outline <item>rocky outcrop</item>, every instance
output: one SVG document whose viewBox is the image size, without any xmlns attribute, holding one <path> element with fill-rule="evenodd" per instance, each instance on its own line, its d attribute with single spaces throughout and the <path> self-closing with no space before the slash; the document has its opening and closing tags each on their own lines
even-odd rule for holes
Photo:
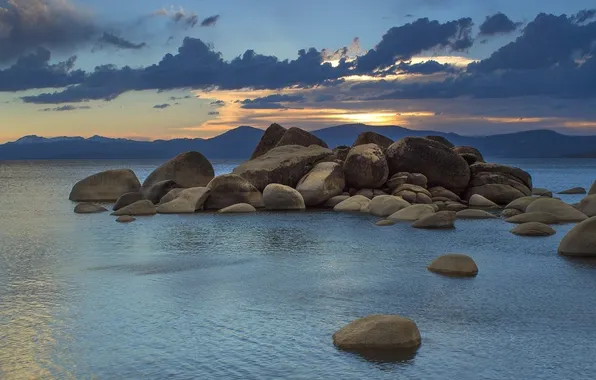
<svg viewBox="0 0 596 380">
<path fill-rule="evenodd" d="M 536 196 L 551 197 L 552 197 L 552 192 L 547 189 L 541 188 L 533 188 L 532 191 L 532 195 Z"/>
<path fill-rule="evenodd" d="M 518 224 L 533 222 L 541 223 L 546 224 L 558 224 L 558 217 L 550 213 L 544 212 L 529 212 L 510 217 L 506 219 L 506 222 Z"/>
<path fill-rule="evenodd" d="M 394 143 L 388 148 L 386 153 L 390 174 L 401 172 L 408 172 L 421 173 L 427 177 L 429 187 L 441 186 L 458 194 L 465 190 L 470 180 L 470 170 L 468 165 L 464 159 L 441 143 L 424 138 L 412 137 L 407 137 Z"/>
<path fill-rule="evenodd" d="M 163 214 L 172 214 L 193 213 L 202 208 L 210 192 L 210 189 L 206 187 L 198 187 L 194 188 L 183 189 L 173 200 L 162 204 L 157 207 L 157 212 Z"/>
<path fill-rule="evenodd" d="M 143 195 L 139 192 L 129 192 L 131 193 L 126 193 L 119 197 L 113 207 L 113 211 L 116 211 L 137 201 L 144 199 Z"/>
<path fill-rule="evenodd" d="M 367 131 L 369 132 L 364 132 L 359 135 L 356 140 L 351 147 L 355 147 L 361 145 L 370 144 L 374 144 L 378 146 L 384 153 L 393 142 L 394 141 L 387 137 L 372 131 Z"/>
<path fill-rule="evenodd" d="M 288 186 L 279 184 L 268 184 L 263 191 L 263 201 L 264 205 L 267 210 L 305 210 L 305 203 L 301 194 L 296 190 Z"/>
<path fill-rule="evenodd" d="M 251 213 L 256 212 L 256 210 L 252 205 L 245 203 L 239 203 L 224 208 L 219 210 L 218 209 L 218 213 L 224 214 L 245 213 Z"/>
<path fill-rule="evenodd" d="M 247 203 L 256 208 L 260 208 L 264 206 L 262 193 L 245 179 L 235 174 L 225 174 L 216 177 L 206 185 L 210 189 L 210 193 L 205 203 L 205 208 L 218 210 L 239 203 Z"/>
<path fill-rule="evenodd" d="M 512 229 L 510 232 L 516 235 L 521 236 L 529 236 L 536 237 L 549 236 L 553 235 L 557 232 L 549 226 L 545 224 L 536 222 L 528 222 L 519 225 Z"/>
<path fill-rule="evenodd" d="M 410 206 L 410 204 L 402 198 L 389 195 L 384 195 L 373 198 L 369 205 L 369 213 L 376 216 L 381 217 L 386 217 L 406 207 Z"/>
<path fill-rule="evenodd" d="M 302 195 L 306 206 L 315 206 L 323 204 L 332 197 L 342 194 L 346 183 L 342 166 L 333 162 L 324 162 L 318 164 L 297 183 L 296 190 Z"/>
<path fill-rule="evenodd" d="M 409 184 L 404 184 L 399 186 L 393 191 L 393 195 L 401 197 L 410 203 L 425 204 L 432 204 L 431 194 L 428 190 L 420 186 Z"/>
<path fill-rule="evenodd" d="M 333 208 L 338 204 L 351 197 L 348 195 L 339 195 L 329 199 L 326 203 L 325 201 L 324 207 L 331 208 Z"/>
<path fill-rule="evenodd" d="M 456 214 L 456 218 L 459 219 L 495 219 L 498 217 L 493 214 L 490 213 L 483 210 L 475 209 L 465 209 L 467 210 L 462 210 L 457 212 Z"/>
<path fill-rule="evenodd" d="M 341 349 L 350 351 L 371 350 L 388 350 L 415 349 L 421 345 L 421 337 L 417 326 L 412 320 L 396 315 L 372 315 L 358 319 L 352 322 L 333 334 L 333 342 L 335 346 Z"/>
<path fill-rule="evenodd" d="M 588 217 L 591 217 L 596 216 L 596 194 L 594 195 L 589 195 L 582 199 L 579 203 L 577 207 L 577 209 L 583 213 Z"/>
<path fill-rule="evenodd" d="M 268 184 L 273 183 L 283 184 L 295 188 L 300 179 L 310 171 L 315 164 L 325 159 L 334 156 L 331 150 L 318 146 L 312 146 L 306 147 L 295 145 L 288 145 L 274 148 L 265 154 L 253 160 L 248 161 L 240 165 L 233 170 L 233 173 L 240 176 L 248 181 L 261 192 Z"/>
<path fill-rule="evenodd" d="M 412 221 L 412 222 L 425 217 L 431 215 L 435 213 L 435 209 L 431 205 L 423 204 L 416 204 L 402 209 L 388 216 L 388 220 L 399 221 Z"/>
<path fill-rule="evenodd" d="M 156 204 L 160 202 L 162 198 L 172 191 L 172 190 L 181 187 L 175 181 L 171 180 L 165 180 L 153 184 L 150 186 L 142 188 L 142 194 L 144 199 L 150 200 L 152 203 Z"/>
<path fill-rule="evenodd" d="M 543 197 L 530 204 L 526 209 L 526 212 L 540 212 L 554 214 L 560 223 L 575 222 L 579 222 L 587 219 L 587 216 L 580 211 L 558 199 L 552 198 L 547 198 Z"/>
<path fill-rule="evenodd" d="M 470 154 L 475 156 L 477 160 L 476 161 L 481 163 L 485 162 L 484 158 L 480 151 L 477 149 L 472 147 L 466 146 L 457 146 L 451 149 L 459 155 Z"/>
<path fill-rule="evenodd" d="M 155 205 L 149 200 L 141 200 L 129 205 L 124 207 L 112 213 L 111 215 L 120 216 L 126 215 L 133 216 L 143 216 L 154 215 L 157 213 Z"/>
<path fill-rule="evenodd" d="M 143 192 L 157 183 L 168 180 L 171 180 L 178 184 L 178 187 L 186 188 L 199 187 L 205 187 L 214 177 L 214 170 L 211 164 L 204 155 L 199 152 L 192 151 L 180 154 L 165 163 L 153 171 L 146 179 L 143 183 Z M 159 198 L 155 203 L 159 202 Z"/>
<path fill-rule="evenodd" d="M 448 148 L 450 148 L 450 149 L 455 147 L 455 145 L 451 143 L 448 139 L 442 136 L 434 135 L 429 135 L 424 137 L 427 139 L 429 139 L 440 143 L 444 145 Z"/>
<path fill-rule="evenodd" d="M 508 204 L 514 200 L 522 197 L 531 195 L 532 184 L 531 177 L 528 173 L 518 168 L 497 164 L 478 163 L 470 166 L 471 174 L 471 178 L 468 189 L 466 192 L 466 199 L 470 199 L 472 195 L 476 194 L 481 195 L 497 204 L 502 205 Z"/>
<path fill-rule="evenodd" d="M 83 202 L 76 205 L 74 209 L 74 212 L 78 214 L 84 214 L 99 213 L 107 211 L 107 209 L 102 206 L 95 204 L 87 202 Z"/>
<path fill-rule="evenodd" d="M 261 156 L 277 146 L 277 145 L 287 131 L 284 127 L 276 123 L 273 123 L 266 129 L 264 133 L 252 154 L 250 158 L 251 160 Z"/>
<path fill-rule="evenodd" d="M 458 277 L 472 277 L 477 275 L 478 271 L 478 267 L 472 258 L 466 255 L 458 254 L 446 254 L 434 259 L 427 268 L 429 271 L 444 275 Z"/>
<path fill-rule="evenodd" d="M 346 160 L 348 154 L 351 149 L 351 147 L 345 146 L 338 146 L 332 150 L 333 153 L 337 159 L 337 160 L 342 161 L 342 162 Z"/>
<path fill-rule="evenodd" d="M 454 224 L 456 217 L 456 213 L 451 211 L 440 211 L 433 214 L 424 217 L 419 219 L 412 224 L 412 227 L 416 228 L 425 229 L 450 229 L 455 228 Z"/>
<path fill-rule="evenodd" d="M 328 148 L 327 144 L 322 140 L 314 135 L 306 131 L 296 127 L 290 127 L 284 134 L 277 144 L 276 147 L 295 145 L 306 147 L 313 145 L 317 145 L 324 148 Z"/>
<path fill-rule="evenodd" d="M 567 189 L 560 192 L 558 194 L 564 195 L 565 194 L 569 195 L 574 194 L 586 194 L 586 189 L 585 189 L 581 187 L 576 187 L 568 189 Z"/>
<path fill-rule="evenodd" d="M 351 149 L 344 163 L 343 167 L 347 184 L 358 189 L 368 188 L 372 189 L 381 187 L 387 180 L 389 172 L 387 162 L 382 150 L 375 144 L 357 145 Z"/>
<path fill-rule="evenodd" d="M 137 219 L 132 216 L 128 215 L 121 215 L 123 216 L 119 216 L 116 220 L 116 222 L 121 223 L 130 223 L 136 220 Z"/>
<path fill-rule="evenodd" d="M 334 211 L 343 212 L 353 212 L 360 211 L 364 208 L 368 206 L 371 200 L 361 195 L 355 195 L 339 203 L 334 207 Z"/>
<path fill-rule="evenodd" d="M 134 172 L 128 169 L 120 169 L 116 170 L 109 170 L 92 175 L 76 183 L 73 187 L 69 196 L 69 200 L 77 202 L 109 202 L 116 201 L 122 195 L 129 192 L 138 192 L 141 186 Z"/>
<path fill-rule="evenodd" d="M 562 255 L 576 257 L 596 257 L 596 217 L 591 217 L 573 227 L 564 237 L 560 243 L 558 249 L 558 253 Z"/>
<path fill-rule="evenodd" d="M 473 194 L 470 198 L 468 202 L 469 208 L 488 209 L 495 209 L 500 208 L 497 204 L 479 194 Z"/>
</svg>

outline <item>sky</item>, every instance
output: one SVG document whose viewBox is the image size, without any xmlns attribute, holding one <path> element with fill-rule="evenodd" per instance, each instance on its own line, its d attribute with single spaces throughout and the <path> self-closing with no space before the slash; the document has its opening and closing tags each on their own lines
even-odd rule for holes
<svg viewBox="0 0 596 380">
<path fill-rule="evenodd" d="M 413 129 L 435 130 L 470 135 L 485 135 L 546 128 L 569 134 L 596 134 L 596 12 L 593 1 L 577 0 L 550 2 L 534 0 L 378 0 L 370 1 L 180 0 L 174 4 L 156 0 L 122 2 L 113 0 L 0 0 L 0 142 L 11 141 L 25 135 L 56 136 L 102 136 L 144 139 L 212 137 L 244 124 L 264 129 L 273 122 L 312 130 L 342 124 L 398 125 Z"/>
</svg>

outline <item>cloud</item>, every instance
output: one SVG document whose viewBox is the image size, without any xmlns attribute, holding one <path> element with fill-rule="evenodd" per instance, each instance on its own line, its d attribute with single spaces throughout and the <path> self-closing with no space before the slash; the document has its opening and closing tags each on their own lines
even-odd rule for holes
<svg viewBox="0 0 596 380">
<path fill-rule="evenodd" d="M 173 101 L 185 99 L 190 99 L 194 97 L 191 95 L 187 95 L 182 97 L 171 96 L 169 99 L 169 100 Z"/>
<path fill-rule="evenodd" d="M 402 74 L 421 74 L 428 75 L 437 73 L 442 72 L 455 72 L 459 70 L 454 66 L 446 63 L 442 64 L 434 60 L 428 60 L 430 61 L 421 62 L 413 64 L 408 62 L 401 62 L 395 66 Z"/>
<path fill-rule="evenodd" d="M 242 104 L 241 108 L 248 109 L 287 109 L 292 108 L 282 104 L 282 102 L 286 103 L 295 102 L 303 102 L 306 100 L 304 96 L 300 95 L 273 94 L 268 96 L 252 99 L 246 99 L 240 102 Z"/>
<path fill-rule="evenodd" d="M 188 12 L 181 7 L 177 9 L 172 8 L 168 9 L 163 8 L 156 11 L 152 14 L 154 16 L 167 17 L 173 24 L 177 25 L 182 26 L 187 29 L 195 27 L 198 23 L 198 16 L 193 12 Z"/>
<path fill-rule="evenodd" d="M 355 37 L 350 45 L 341 48 L 334 51 L 326 49 L 321 49 L 321 54 L 323 61 L 327 62 L 332 61 L 339 61 L 342 59 L 347 59 L 354 58 L 362 54 L 359 37 Z"/>
<path fill-rule="evenodd" d="M 480 31 L 479 35 L 484 36 L 491 36 L 499 34 L 505 34 L 510 33 L 516 31 L 523 24 L 519 22 L 517 23 L 512 21 L 509 17 L 499 11 L 498 13 L 486 17 L 485 21 L 480 25 Z"/>
<path fill-rule="evenodd" d="M 203 19 L 203 20 L 200 25 L 202 27 L 216 26 L 215 25 L 221 16 L 219 15 L 214 15 Z"/>
<path fill-rule="evenodd" d="M 142 49 L 148 45 L 144 42 L 137 44 L 131 42 L 124 39 L 113 34 L 104 32 L 102 36 L 99 40 L 100 44 L 106 44 L 111 45 L 118 48 L 135 50 Z"/>
<path fill-rule="evenodd" d="M 225 105 L 225 101 L 221 100 L 215 100 L 217 101 L 212 101 L 210 104 L 210 105 L 221 106 Z"/>
<path fill-rule="evenodd" d="M 217 111 L 211 111 L 207 113 L 209 114 L 207 115 L 214 116 L 221 114 Z"/>
<path fill-rule="evenodd" d="M 61 106 L 53 108 L 47 108 L 39 110 L 40 111 L 44 112 L 57 111 L 70 111 L 78 109 L 89 109 L 92 107 L 88 106 L 79 106 L 67 105 L 63 105 L 65 106 Z"/>
<path fill-rule="evenodd" d="M 152 107 L 155 109 L 164 109 L 170 107 L 171 105 L 167 103 L 163 103 L 165 104 L 161 104 L 155 105 Z"/>
<path fill-rule="evenodd" d="M 596 9 L 588 9 L 584 10 L 581 10 L 573 16 L 571 18 L 572 21 L 578 24 L 579 24 L 583 23 L 587 21 L 594 20 L 596 17 Z"/>
</svg>

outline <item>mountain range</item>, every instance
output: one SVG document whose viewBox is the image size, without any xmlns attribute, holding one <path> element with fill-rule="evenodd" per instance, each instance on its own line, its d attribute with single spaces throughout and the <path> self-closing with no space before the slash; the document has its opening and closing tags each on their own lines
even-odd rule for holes
<svg viewBox="0 0 596 380">
<path fill-rule="evenodd" d="M 36 136 L 25 136 L 16 141 L 0 145 L 0 160 L 51 159 L 167 159 L 185 151 L 197 150 L 210 159 L 248 159 L 263 134 L 263 130 L 247 126 L 240 126 L 215 137 L 207 139 L 181 139 L 146 141 L 141 141 L 94 136 L 89 138 L 77 137 L 63 137 L 47 138 Z M 445 132 L 412 130 L 397 126 L 371 126 L 363 124 L 347 124 L 322 129 L 312 132 L 327 143 L 331 148 L 341 145 L 351 146 L 359 134 L 366 131 L 374 131 L 395 140 L 408 136 L 421 136 L 434 135 L 443 136 L 456 145 L 472 146 L 480 150 L 485 156 L 494 157 L 526 158 L 585 157 L 596 157 L 596 136 L 570 136 L 547 130 L 540 130 L 485 136 L 465 136 Z"/>
</svg>

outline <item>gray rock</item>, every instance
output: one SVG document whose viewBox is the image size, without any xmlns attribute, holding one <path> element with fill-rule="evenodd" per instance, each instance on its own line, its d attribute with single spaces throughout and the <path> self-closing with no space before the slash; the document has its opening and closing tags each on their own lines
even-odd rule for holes
<svg viewBox="0 0 596 380">
<path fill-rule="evenodd" d="M 241 203 L 233 205 L 232 205 L 219 210 L 218 209 L 218 213 L 226 214 L 235 213 L 251 213 L 256 212 L 256 210 L 252 205 L 245 203 Z"/>
<path fill-rule="evenodd" d="M 381 217 L 386 217 L 406 207 L 411 205 L 402 198 L 389 195 L 375 197 L 369 204 L 369 213 L 376 216 Z"/>
<path fill-rule="evenodd" d="M 459 202 L 461 202 L 461 198 L 456 194 L 449 190 L 448 190 L 441 186 L 437 186 L 439 187 L 433 187 L 427 190 L 430 192 L 432 198 L 438 198 L 436 197 L 446 198 L 452 201 Z"/>
<path fill-rule="evenodd" d="M 324 207 L 331 208 L 333 208 L 338 204 L 351 197 L 348 195 L 339 195 L 329 199 L 324 205 Z"/>
<path fill-rule="evenodd" d="M 200 152 L 193 151 L 180 154 L 165 163 L 153 171 L 146 179 L 143 183 L 143 194 L 145 190 L 152 187 L 156 184 L 167 180 L 171 180 L 178 184 L 178 187 L 186 188 L 199 187 L 205 187 L 214 176 L 214 170 L 210 162 Z M 154 203 L 160 202 L 158 198 Z"/>
<path fill-rule="evenodd" d="M 361 195 L 355 195 L 339 203 L 334 207 L 334 211 L 343 212 L 354 212 L 359 211 L 363 208 L 368 206 L 371 200 Z"/>
<path fill-rule="evenodd" d="M 534 222 L 528 222 L 526 223 L 520 224 L 511 230 L 511 233 L 521 236 L 535 236 L 537 237 L 554 235 L 556 233 L 554 229 L 547 225 L 542 223 Z"/>
<path fill-rule="evenodd" d="M 389 171 L 385 157 L 382 150 L 375 144 L 366 144 L 353 147 L 350 151 L 344 163 L 344 169 L 346 181 L 349 185 L 358 189 L 363 189 L 368 188 L 370 189 L 382 187 L 387 180 Z"/>
<path fill-rule="evenodd" d="M 412 227 L 416 228 L 425 229 L 450 229 L 455 228 L 454 224 L 456 217 L 456 213 L 451 211 L 440 211 L 438 212 L 424 217 L 419 219 L 412 224 Z"/>
<path fill-rule="evenodd" d="M 287 131 L 284 127 L 276 123 L 273 123 L 266 129 L 264 133 L 252 154 L 250 160 L 254 159 L 261 156 L 277 146 L 277 145 Z"/>
<path fill-rule="evenodd" d="M 569 205 L 558 199 L 552 198 L 541 197 L 526 208 L 526 212 L 541 212 L 553 214 L 557 218 L 560 223 L 573 222 L 579 222 L 588 219 L 586 215 Z"/>
<path fill-rule="evenodd" d="M 129 205 L 124 207 L 112 213 L 111 215 L 118 216 L 126 215 L 135 216 L 143 216 L 154 215 L 157 213 L 155 205 L 149 200 L 141 200 Z"/>
<path fill-rule="evenodd" d="M 169 202 L 175 199 L 182 190 L 185 190 L 182 188 L 175 188 L 171 190 L 165 195 L 161 198 L 158 204 L 164 204 Z"/>
<path fill-rule="evenodd" d="M 459 219 L 495 219 L 498 217 L 493 214 L 490 213 L 483 210 L 475 209 L 469 209 L 465 210 L 461 210 L 456 213 L 456 218 Z"/>
<path fill-rule="evenodd" d="M 373 199 L 374 195 L 374 191 L 371 189 L 362 189 L 358 191 L 353 195 L 361 195 L 366 197 L 369 199 Z"/>
<path fill-rule="evenodd" d="M 107 209 L 99 205 L 91 203 L 85 202 L 76 205 L 74 209 L 74 212 L 78 214 L 84 214 L 99 213 L 107 211 Z"/>
<path fill-rule="evenodd" d="M 511 202 L 504 207 L 507 209 L 513 209 L 517 210 L 521 212 L 526 212 L 527 207 L 532 203 L 542 198 L 538 197 L 527 196 L 525 197 L 519 198 Z"/>
<path fill-rule="evenodd" d="M 315 206 L 323 204 L 332 197 L 342 194 L 345 184 L 345 179 L 342 166 L 336 163 L 326 162 L 318 164 L 297 183 L 296 190 L 302 195 L 306 206 Z"/>
<path fill-rule="evenodd" d="M 92 175 L 76 183 L 73 187 L 69 196 L 70 201 L 83 202 L 109 202 L 116 201 L 122 195 L 129 192 L 138 192 L 141 186 L 134 172 L 128 169 L 120 169 L 116 170 L 109 170 Z"/>
<path fill-rule="evenodd" d="M 558 218 L 554 215 L 550 213 L 544 212 L 529 212 L 509 217 L 506 222 L 518 224 L 526 223 L 531 222 L 536 222 L 546 224 L 558 224 Z"/>
<path fill-rule="evenodd" d="M 263 201 L 266 209 L 271 210 L 305 210 L 305 205 L 304 200 L 301 194 L 296 190 L 288 186 L 279 184 L 268 184 L 263 191 Z"/>
<path fill-rule="evenodd" d="M 126 193 L 119 197 L 113 207 L 113 211 L 116 211 L 137 201 L 144 199 L 143 195 L 139 192 L 129 192 L 131 193 Z"/>
<path fill-rule="evenodd" d="M 458 254 L 448 254 L 439 257 L 433 260 L 427 269 L 432 272 L 444 275 L 458 277 L 472 277 L 477 275 L 478 271 L 478 267 L 472 258 L 466 255 Z"/>
<path fill-rule="evenodd" d="M 469 208 L 465 205 L 460 203 L 454 202 L 448 202 L 445 206 L 445 210 L 447 211 L 458 212 L 463 210 L 467 210 L 465 209 Z"/>
<path fill-rule="evenodd" d="M 576 257 L 596 257 L 596 217 L 591 217 L 573 227 L 564 237 L 560 243 L 558 249 L 558 253 L 562 255 Z"/>
<path fill-rule="evenodd" d="M 207 186 L 211 190 L 210 194 L 205 203 L 205 208 L 218 210 L 239 203 L 247 203 L 256 208 L 260 208 L 264 207 L 263 198 L 261 192 L 245 179 L 235 174 L 223 174 L 214 178 Z M 266 155 L 260 157 L 265 157 Z"/>
<path fill-rule="evenodd" d="M 500 208 L 497 204 L 479 194 L 473 194 L 470 198 L 468 202 L 468 206 L 471 208 L 488 209 L 496 209 Z"/>
<path fill-rule="evenodd" d="M 448 139 L 443 136 L 431 135 L 427 136 L 425 136 L 425 138 L 441 143 L 450 149 L 455 147 Z"/>
<path fill-rule="evenodd" d="M 590 217 L 596 216 L 596 194 L 594 195 L 589 195 L 580 201 L 576 208 L 587 216 Z"/>
<path fill-rule="evenodd" d="M 157 207 L 157 212 L 163 214 L 172 214 L 193 213 L 202 208 L 210 192 L 210 189 L 206 187 L 198 187 L 194 188 L 183 189 L 172 201 L 162 204 Z"/>
</svg>

